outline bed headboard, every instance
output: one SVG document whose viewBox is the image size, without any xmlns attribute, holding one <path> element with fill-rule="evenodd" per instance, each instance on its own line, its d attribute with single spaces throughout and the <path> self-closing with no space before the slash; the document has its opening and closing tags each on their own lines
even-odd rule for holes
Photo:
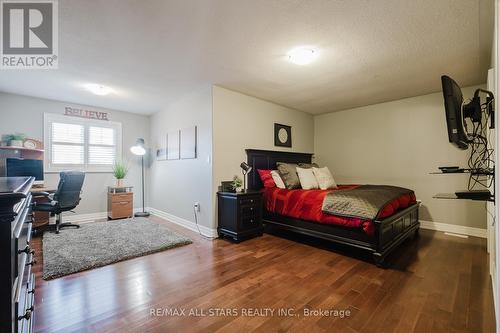
<svg viewBox="0 0 500 333">
<path fill-rule="evenodd" d="M 280 151 L 260 150 L 254 149 L 246 149 L 247 157 L 247 163 L 252 167 L 252 171 L 248 175 L 248 189 L 253 190 L 257 190 L 263 187 L 260 177 L 257 171 L 259 169 L 276 170 L 276 162 L 299 163 L 311 163 L 313 154 L 309 153 L 286 152 Z"/>
</svg>

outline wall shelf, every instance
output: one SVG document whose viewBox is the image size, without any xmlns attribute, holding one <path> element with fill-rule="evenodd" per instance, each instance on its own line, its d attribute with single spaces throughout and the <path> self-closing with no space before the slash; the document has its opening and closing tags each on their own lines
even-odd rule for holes
<svg viewBox="0 0 500 333">
<path fill-rule="evenodd" d="M 454 193 L 441 193 L 434 195 L 433 198 L 440 199 L 459 200 L 470 200 L 477 201 L 490 202 L 494 202 L 494 195 L 492 195 L 488 198 L 460 198 Z"/>
<path fill-rule="evenodd" d="M 11 150 L 28 151 L 44 153 L 44 149 L 32 149 L 24 147 L 8 146 L 0 146 L 0 150 Z"/>
<path fill-rule="evenodd" d="M 436 172 L 429 173 L 435 175 L 467 174 L 479 176 L 486 176 L 494 178 L 495 174 L 495 169 L 470 169 L 464 168 L 462 169 L 458 169 L 452 172 L 444 172 L 440 171 Z M 489 197 L 484 196 L 482 197 L 479 196 L 474 198 L 474 197 L 469 198 L 459 197 L 454 193 L 438 193 L 432 197 L 436 199 L 461 200 L 469 200 L 487 202 L 495 202 L 495 195 L 491 193 Z"/>
<path fill-rule="evenodd" d="M 494 176 L 494 169 L 486 170 L 482 170 L 464 169 L 459 169 L 458 171 L 452 172 L 445 172 L 439 171 L 435 172 L 431 172 L 428 174 L 439 175 L 466 174 L 480 175 L 489 176 Z"/>
</svg>

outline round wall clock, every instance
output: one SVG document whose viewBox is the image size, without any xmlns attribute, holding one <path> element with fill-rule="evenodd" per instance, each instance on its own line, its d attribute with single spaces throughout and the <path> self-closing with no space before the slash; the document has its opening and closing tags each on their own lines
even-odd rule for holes
<svg viewBox="0 0 500 333">
<path fill-rule="evenodd" d="M 275 146 L 288 147 L 292 147 L 291 138 L 291 127 L 289 126 L 275 123 L 274 126 L 274 136 Z"/>
<path fill-rule="evenodd" d="M 37 145 L 35 141 L 28 139 L 26 140 L 25 140 L 24 144 L 23 144 L 25 148 L 32 149 L 36 149 Z"/>
</svg>

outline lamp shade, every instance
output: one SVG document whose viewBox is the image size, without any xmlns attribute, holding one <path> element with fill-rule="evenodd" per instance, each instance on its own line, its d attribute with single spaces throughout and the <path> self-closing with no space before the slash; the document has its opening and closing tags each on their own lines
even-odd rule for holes
<svg viewBox="0 0 500 333">
<path fill-rule="evenodd" d="M 146 154 L 146 151 L 144 139 L 140 138 L 139 138 L 134 146 L 131 147 L 130 150 L 134 155 L 142 156 Z"/>
<path fill-rule="evenodd" d="M 252 169 L 252 167 L 245 162 L 243 162 L 240 164 L 240 168 L 246 173 L 249 173 Z"/>
</svg>

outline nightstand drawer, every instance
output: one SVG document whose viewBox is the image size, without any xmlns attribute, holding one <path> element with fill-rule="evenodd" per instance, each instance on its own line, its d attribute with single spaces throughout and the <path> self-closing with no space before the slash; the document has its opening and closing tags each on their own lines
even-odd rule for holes
<svg viewBox="0 0 500 333">
<path fill-rule="evenodd" d="M 251 205 L 253 206 L 243 206 L 240 208 L 240 212 L 242 216 L 255 216 L 256 214 L 259 210 L 259 206 L 255 205 Z"/>
<path fill-rule="evenodd" d="M 242 226 L 245 229 L 250 229 L 255 228 L 260 226 L 260 219 L 256 216 L 249 216 L 241 218 Z"/>
<path fill-rule="evenodd" d="M 239 198 L 239 204 L 243 206 L 244 205 L 250 205 L 254 206 L 255 205 L 259 205 L 260 203 L 260 195 L 259 197 L 241 198 Z"/>
</svg>

